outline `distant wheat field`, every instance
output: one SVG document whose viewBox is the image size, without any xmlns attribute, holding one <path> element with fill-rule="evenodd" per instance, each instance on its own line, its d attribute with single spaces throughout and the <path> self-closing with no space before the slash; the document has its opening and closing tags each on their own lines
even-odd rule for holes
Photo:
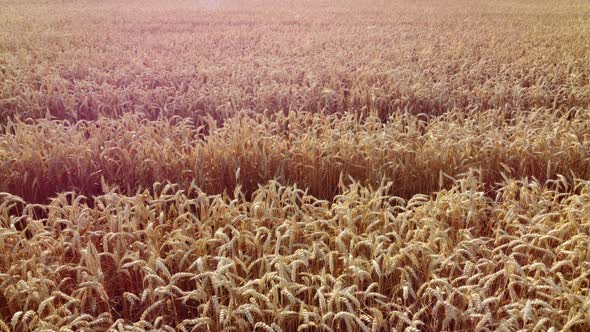
<svg viewBox="0 0 590 332">
<path fill-rule="evenodd" d="M 324 0 L 64 1 L 0 0 L 0 331 L 590 331 L 590 1 L 431 1 Z"/>
</svg>

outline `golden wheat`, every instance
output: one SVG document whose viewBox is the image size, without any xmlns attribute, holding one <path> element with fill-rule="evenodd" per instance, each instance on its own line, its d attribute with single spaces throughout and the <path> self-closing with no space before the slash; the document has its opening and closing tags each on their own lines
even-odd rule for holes
<svg viewBox="0 0 590 332">
<path fill-rule="evenodd" d="M 316 4 L 298 1 L 238 0 L 175 1 L 165 4 L 160 1 L 71 1 L 67 3 L 27 1 L 15 2 L 4 0 L 0 20 L 0 122 L 12 117 L 35 118 L 49 116 L 71 120 L 95 120 L 102 116 L 115 117 L 131 112 L 144 114 L 151 118 L 179 116 L 195 119 L 199 124 L 210 125 L 204 118 L 208 116 L 220 123 L 241 109 L 272 113 L 294 111 L 323 112 L 375 112 L 384 117 L 401 110 L 414 113 L 439 114 L 455 108 L 483 110 L 493 108 L 524 110 L 539 107 L 564 110 L 590 105 L 590 55 L 586 36 L 590 33 L 588 4 L 581 0 L 521 2 L 506 0 L 491 2 L 455 0 L 435 1 L 322 1 Z"/>
<path fill-rule="evenodd" d="M 17 228 L 20 218 L 3 213 L 1 245 L 5 249 L 1 267 L 3 313 L 14 329 L 114 327 L 131 328 L 128 322 L 135 322 L 135 327 L 188 330 L 241 328 L 262 330 L 320 328 L 361 330 L 397 328 L 411 330 L 557 329 L 584 330 L 590 327 L 587 314 L 590 279 L 587 247 L 590 243 L 590 183 L 579 180 L 564 192 L 552 184 L 510 179 L 499 188 L 496 200 L 480 190 L 479 174 L 473 172 L 432 197 L 416 196 L 422 203 L 390 203 L 383 194 L 391 183 L 370 190 L 355 183 L 343 189 L 339 196 L 327 204 L 293 187 L 283 187 L 273 182 L 260 188 L 248 200 L 238 189 L 232 196 L 206 195 L 194 186 L 182 191 L 176 184 L 153 194 L 147 192 L 128 197 L 117 192 L 98 197 L 93 207 L 69 200 L 62 193 L 48 205 L 37 205 L 45 217 L 27 216 L 26 222 Z M 82 227 L 59 229 L 62 219 L 79 220 L 87 215 L 97 221 Z M 191 208 L 197 219 L 178 221 L 178 215 Z M 6 202 L 23 202 L 14 196 L 3 195 L 3 210 L 10 209 Z M 268 205 L 262 216 L 251 202 L 263 202 Z M 316 242 L 321 231 L 329 236 L 326 241 Z M 61 254 L 47 256 L 44 247 Z M 154 216 L 165 216 L 154 225 Z M 349 219 L 358 213 L 365 219 Z M 363 224 L 374 224 L 370 232 Z M 27 247 L 27 259 L 20 253 Z M 344 201 L 349 208 L 342 214 Z M 301 219 L 300 210 L 308 211 Z M 471 213 L 472 223 L 465 222 Z"/>
<path fill-rule="evenodd" d="M 590 56 L 588 44 L 590 8 L 585 1 L 408 1 L 271 1 L 267 0 L 83 1 L 53 2 L 0 0 L 0 331 L 233 331 L 590 331 Z"/>
</svg>

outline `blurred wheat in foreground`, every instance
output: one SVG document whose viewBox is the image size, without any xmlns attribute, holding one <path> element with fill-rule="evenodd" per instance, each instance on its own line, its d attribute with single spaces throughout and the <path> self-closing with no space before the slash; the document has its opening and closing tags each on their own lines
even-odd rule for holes
<svg viewBox="0 0 590 332">
<path fill-rule="evenodd" d="M 127 196 L 113 192 L 94 198 L 94 208 L 87 207 L 88 198 L 65 192 L 46 205 L 28 204 L 15 196 L 3 193 L 0 208 L 0 282 L 1 326 L 3 330 L 89 330 L 93 329 L 195 331 L 243 330 L 277 331 L 286 330 L 415 331 L 468 330 L 588 331 L 590 325 L 590 182 L 549 181 L 545 186 L 535 181 L 506 179 L 493 198 L 480 191 L 481 184 L 471 172 L 455 182 L 451 190 L 442 190 L 433 196 L 417 195 L 408 200 L 386 195 L 392 184 L 371 188 L 352 183 L 331 201 L 318 200 L 296 187 L 286 187 L 273 182 L 259 188 L 248 201 L 238 188 L 232 195 L 208 195 L 193 185 L 183 190 L 173 185 L 154 184 L 153 192 Z"/>
</svg>

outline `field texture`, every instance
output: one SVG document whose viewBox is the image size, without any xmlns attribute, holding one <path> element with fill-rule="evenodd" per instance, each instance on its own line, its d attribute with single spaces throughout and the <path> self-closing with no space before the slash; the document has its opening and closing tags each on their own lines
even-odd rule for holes
<svg viewBox="0 0 590 332">
<path fill-rule="evenodd" d="M 0 331 L 590 331 L 590 3 L 586 1 L 469 1 L 465 0 L 419 1 L 266 1 L 31 1 L 0 0 Z"/>
</svg>

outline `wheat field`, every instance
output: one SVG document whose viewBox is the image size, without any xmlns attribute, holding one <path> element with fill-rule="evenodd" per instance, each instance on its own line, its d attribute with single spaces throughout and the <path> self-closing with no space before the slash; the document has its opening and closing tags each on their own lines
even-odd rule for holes
<svg viewBox="0 0 590 332">
<path fill-rule="evenodd" d="M 89 0 L 0 0 L 0 331 L 590 331 L 590 2 L 579 0 L 472 0 L 316 0 L 149 0 Z"/>
</svg>

